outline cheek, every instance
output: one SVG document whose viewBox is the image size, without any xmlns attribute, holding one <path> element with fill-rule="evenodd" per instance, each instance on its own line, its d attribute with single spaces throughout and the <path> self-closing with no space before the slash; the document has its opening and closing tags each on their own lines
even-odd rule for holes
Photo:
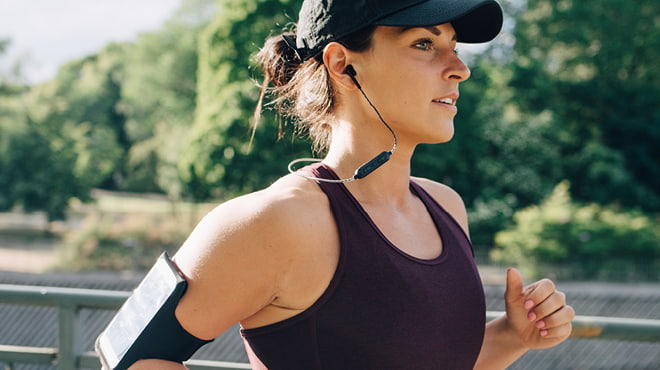
<svg viewBox="0 0 660 370">
<path fill-rule="evenodd" d="M 373 94 L 374 98 L 370 97 L 379 110 L 384 109 L 389 111 L 389 117 L 400 116 L 409 116 L 412 110 L 417 114 L 421 113 L 425 109 L 424 104 L 428 105 L 432 98 L 434 88 L 432 78 L 425 78 L 425 74 L 419 68 L 411 67 L 402 67 L 399 65 L 381 69 L 379 74 L 375 75 L 373 80 L 373 85 L 368 89 L 367 94 Z"/>
</svg>

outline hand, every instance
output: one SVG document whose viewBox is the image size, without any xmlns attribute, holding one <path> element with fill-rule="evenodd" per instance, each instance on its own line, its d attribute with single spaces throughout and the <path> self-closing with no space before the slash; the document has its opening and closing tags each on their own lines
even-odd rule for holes
<svg viewBox="0 0 660 370">
<path fill-rule="evenodd" d="M 565 294 L 556 290 L 553 281 L 546 279 L 540 280 L 524 288 L 521 274 L 517 269 L 511 268 L 507 271 L 507 285 L 505 293 L 506 318 L 509 329 L 518 336 L 526 349 L 539 349 L 552 347 L 560 343 L 570 335 L 572 328 L 571 322 L 575 315 L 573 308 L 566 304 Z"/>
</svg>

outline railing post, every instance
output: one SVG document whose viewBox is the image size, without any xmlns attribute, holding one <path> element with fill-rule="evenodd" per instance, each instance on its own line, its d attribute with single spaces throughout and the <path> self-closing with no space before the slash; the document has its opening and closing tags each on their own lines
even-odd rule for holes
<svg viewBox="0 0 660 370">
<path fill-rule="evenodd" d="M 58 339 L 59 337 L 57 370 L 67 370 L 76 369 L 76 359 L 81 354 L 80 335 L 79 325 L 77 321 L 77 316 L 78 306 L 73 302 L 69 302 L 58 305 L 58 326 L 59 330 Z"/>
</svg>

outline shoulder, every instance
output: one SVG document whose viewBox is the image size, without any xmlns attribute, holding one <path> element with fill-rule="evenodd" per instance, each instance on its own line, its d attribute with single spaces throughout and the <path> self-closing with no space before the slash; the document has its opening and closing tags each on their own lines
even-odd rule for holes
<svg viewBox="0 0 660 370">
<path fill-rule="evenodd" d="M 318 214 L 320 210 L 327 206 L 327 199 L 314 183 L 304 179 L 293 176 L 286 176 L 267 188 L 259 191 L 241 196 L 222 203 L 206 215 L 196 227 L 186 244 L 194 243 L 197 237 L 209 236 L 211 243 L 201 243 L 208 247 L 221 246 L 223 241 L 229 241 L 237 237 L 244 241 L 263 241 L 264 237 L 273 242 L 297 237 L 296 232 L 306 230 L 300 225 L 314 220 L 314 215 Z"/>
<path fill-rule="evenodd" d="M 292 274 L 297 272 L 313 255 L 309 242 L 322 237 L 333 230 L 321 223 L 329 221 L 327 199 L 314 182 L 295 176 L 286 176 L 268 188 L 230 200 L 218 206 L 203 218 L 174 257 L 176 263 L 188 280 L 188 290 L 177 310 L 177 317 L 181 316 L 189 325 L 185 328 L 201 337 L 213 337 L 232 325 L 253 315 L 276 300 L 289 288 Z"/>
<path fill-rule="evenodd" d="M 327 199 L 315 183 L 297 176 L 288 175 L 282 178 L 268 188 L 232 199 L 218 206 L 206 215 L 195 228 L 175 257 L 185 270 L 187 264 L 194 264 L 196 268 L 189 268 L 192 278 L 201 266 L 210 263 L 223 263 L 228 260 L 226 254 L 240 254 L 244 261 L 236 261 L 256 265 L 263 262 L 274 265 L 270 262 L 287 258 L 288 254 L 297 252 L 298 241 L 308 239 L 311 229 L 323 219 L 324 210 L 329 208 Z"/>
<path fill-rule="evenodd" d="M 419 185 L 459 223 L 466 233 L 469 236 L 468 220 L 466 208 L 462 198 L 459 193 L 447 185 L 431 180 L 425 178 L 413 177 L 412 180 Z"/>
</svg>

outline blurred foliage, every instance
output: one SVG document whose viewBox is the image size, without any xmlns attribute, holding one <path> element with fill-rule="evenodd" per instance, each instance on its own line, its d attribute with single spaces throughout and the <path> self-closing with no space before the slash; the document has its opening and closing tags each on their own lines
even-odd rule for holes
<svg viewBox="0 0 660 370">
<path fill-rule="evenodd" d="M 201 35 L 200 48 L 199 95 L 195 121 L 189 141 L 179 162 L 179 166 L 188 190 L 193 199 L 201 200 L 255 190 L 266 186 L 285 173 L 286 165 L 291 159 L 304 153 L 309 153 L 309 144 L 295 141 L 291 138 L 278 142 L 280 121 L 271 114 L 265 113 L 252 143 L 254 150 L 250 151 L 250 121 L 259 96 L 258 77 L 259 72 L 254 72 L 250 62 L 265 38 L 272 33 L 278 33 L 297 16 L 300 1 L 288 0 L 227 0 L 222 2 L 219 14 Z"/>
<path fill-rule="evenodd" d="M 627 206 L 638 206 L 648 211 L 658 212 L 660 208 L 660 137 L 660 31 L 659 23 L 660 1 L 603 0 L 596 2 L 573 0 L 528 0 L 526 10 L 519 19 L 516 27 L 514 56 L 512 65 L 513 75 L 511 85 L 515 92 L 516 101 L 523 110 L 531 112 L 552 112 L 563 160 L 559 163 L 564 177 L 571 180 L 573 195 L 580 200 L 597 202 L 603 204 L 614 202 Z"/>
<path fill-rule="evenodd" d="M 189 227 L 185 222 L 181 222 L 181 215 L 166 214 L 158 215 L 146 212 L 135 212 L 128 214 L 92 212 L 85 217 L 79 229 L 67 235 L 58 251 L 58 265 L 64 267 L 69 271 L 96 270 L 145 270 L 152 266 L 154 260 L 164 251 L 168 251 L 172 256 L 184 241 L 189 231 Z"/>
<path fill-rule="evenodd" d="M 125 163 L 126 175 L 118 187 L 123 190 L 138 191 L 164 192 L 173 199 L 181 199 L 183 188 L 177 168 L 177 162 L 189 128 L 192 124 L 197 100 L 198 33 L 209 23 L 216 11 L 217 6 L 215 0 L 185 0 L 172 19 L 166 22 L 159 31 L 140 35 L 124 61 L 125 69 L 123 78 L 121 99 L 118 103 L 118 107 L 127 117 L 126 125 L 129 139 L 132 143 L 128 149 L 128 155 Z"/>
<path fill-rule="evenodd" d="M 71 149 L 64 141 L 51 142 L 53 136 L 48 136 L 30 124 L 15 125 L 11 126 L 2 124 L 0 130 L 0 202 L 0 211 L 6 211 L 11 209 L 15 206 L 21 206 L 25 212 L 42 211 L 46 212 L 50 220 L 64 219 L 69 197 L 76 196 L 82 198 L 86 196 L 85 190 L 77 179 L 71 176 L 75 169 L 75 155 Z"/>
<path fill-rule="evenodd" d="M 118 100 L 118 86 L 112 75 L 118 64 L 117 54 L 110 52 L 116 48 L 110 45 L 109 52 L 70 63 L 61 68 L 55 79 L 9 99 L 14 109 L 12 114 L 1 117 L 0 130 L 4 130 L 2 140 L 8 142 L 0 148 L 3 171 L 1 173 L 9 201 L 2 204 L 4 210 L 19 204 L 26 211 L 45 210 L 51 220 L 64 218 L 69 199 L 73 197 L 87 199 L 90 190 L 108 178 L 121 163 L 121 148 L 118 141 L 123 132 L 123 118 L 115 109 L 114 103 Z"/>
<path fill-rule="evenodd" d="M 217 203 L 196 203 L 173 201 L 163 195 L 153 194 L 145 195 L 137 193 L 127 193 L 97 190 L 93 192 L 94 202 L 93 206 L 80 202 L 72 202 L 71 211 L 72 221 L 79 226 L 63 235 L 57 249 L 57 259 L 55 269 L 64 269 L 68 271 L 95 270 L 145 270 L 152 266 L 156 257 L 167 250 L 172 256 L 185 240 L 193 227 L 198 223 L 202 216 L 216 207 Z"/>
<path fill-rule="evenodd" d="M 509 229 L 496 234 L 496 248 L 492 252 L 492 259 L 498 262 L 518 264 L 526 272 L 536 277 L 550 273 L 560 273 L 564 270 L 571 270 L 571 276 L 586 279 L 616 279 L 655 280 L 660 279 L 660 230 L 654 220 L 638 211 L 621 211 L 612 207 L 605 207 L 594 204 L 581 205 L 572 201 L 569 192 L 569 183 L 565 181 L 557 186 L 552 194 L 539 205 L 521 209 L 514 214 L 515 225 Z"/>
</svg>

